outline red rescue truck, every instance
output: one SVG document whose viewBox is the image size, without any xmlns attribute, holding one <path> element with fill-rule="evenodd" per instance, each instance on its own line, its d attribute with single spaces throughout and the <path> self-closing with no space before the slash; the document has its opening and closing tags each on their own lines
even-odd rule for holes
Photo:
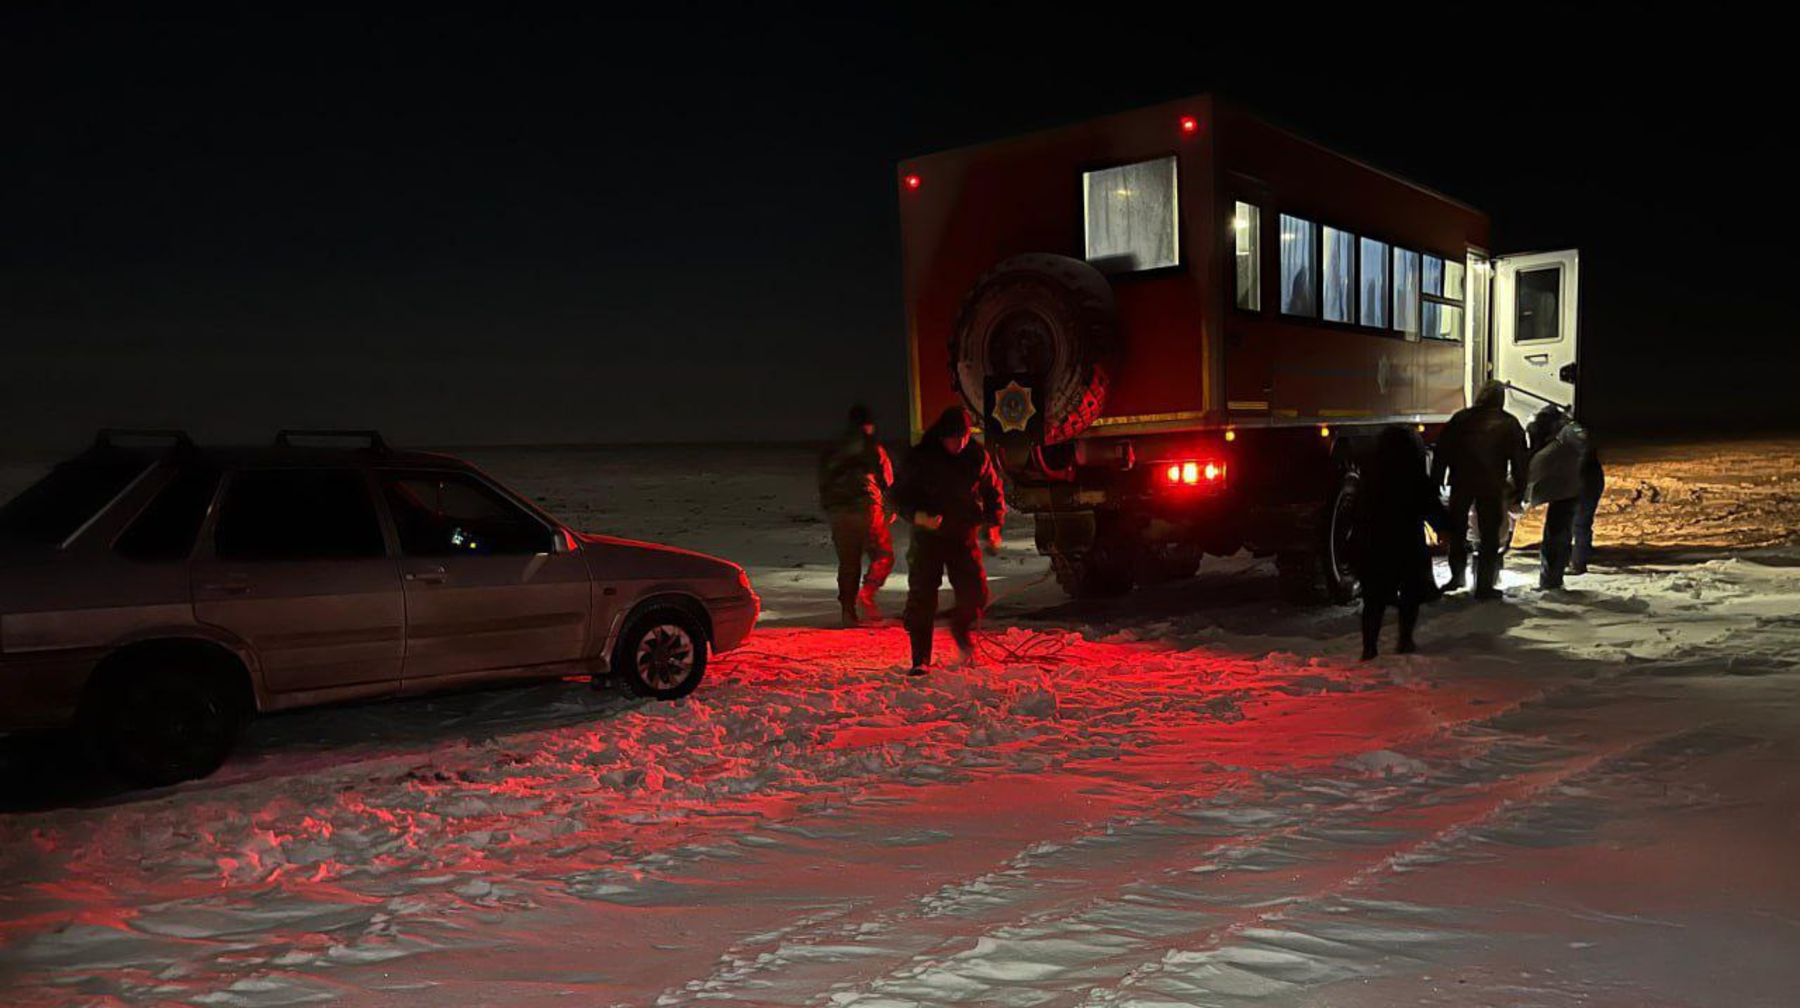
<svg viewBox="0 0 1800 1008">
<path fill-rule="evenodd" d="M 1138 583 L 1190 576 L 1205 553 L 1273 555 L 1286 596 L 1296 601 L 1350 600 L 1359 590 L 1349 559 L 1360 463 L 1384 424 L 1414 424 L 1427 438 L 1489 377 L 1510 384 L 1509 407 L 1526 416 L 1547 400 L 1574 407 L 1577 383 L 1577 252 L 1493 257 L 1485 213 L 1295 135 L 1214 96 L 1199 96 L 1008 140 L 914 158 L 898 166 L 913 436 L 946 408 L 962 404 L 979 418 L 985 442 L 1010 475 L 1015 507 L 1034 516 L 1038 549 L 1051 557 L 1061 585 L 1078 597 L 1124 593 Z"/>
</svg>

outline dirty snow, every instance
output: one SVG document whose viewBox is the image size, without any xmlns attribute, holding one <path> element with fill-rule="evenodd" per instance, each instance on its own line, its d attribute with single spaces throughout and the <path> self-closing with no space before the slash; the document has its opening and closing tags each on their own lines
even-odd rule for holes
<svg viewBox="0 0 1800 1008">
<path fill-rule="evenodd" d="M 802 452 L 551 450 L 488 452 L 480 461 L 582 527 L 684 544 L 745 561 L 769 603 L 769 623 L 687 702 L 653 705 L 575 682 L 296 713 L 259 721 L 241 754 L 212 779 L 153 794 L 106 794 L 40 751 L 8 756 L 0 853 L 0 1003 L 26 1005 L 684 1005 L 725 1000 L 762 1005 L 1789 1005 L 1800 982 L 1800 834 L 1800 557 L 1795 444 L 1616 452 L 1598 570 L 1555 597 L 1530 590 L 1530 555 L 1512 559 L 1506 605 L 1448 601 L 1426 612 L 1420 654 L 1359 665 L 1352 612 L 1281 608 L 1267 566 L 1247 557 L 1208 561 L 1198 579 L 1082 607 L 1061 600 L 1022 528 L 993 570 L 997 602 L 977 668 L 902 679 L 899 629 L 823 630 L 833 583 Z"/>
</svg>

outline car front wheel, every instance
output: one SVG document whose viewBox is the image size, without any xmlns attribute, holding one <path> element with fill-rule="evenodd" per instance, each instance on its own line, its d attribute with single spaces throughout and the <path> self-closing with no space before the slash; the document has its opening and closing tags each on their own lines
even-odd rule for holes
<svg viewBox="0 0 1800 1008">
<path fill-rule="evenodd" d="M 634 695 L 666 700 L 686 696 L 699 685 L 707 665 L 707 642 L 697 620 L 689 614 L 677 608 L 660 608 L 637 617 L 622 636 L 615 652 L 614 666 L 626 689 Z"/>
</svg>

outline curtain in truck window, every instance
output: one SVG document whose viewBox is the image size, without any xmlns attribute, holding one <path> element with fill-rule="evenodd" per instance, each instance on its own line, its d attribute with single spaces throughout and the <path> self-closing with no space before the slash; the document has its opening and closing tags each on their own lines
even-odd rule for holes
<svg viewBox="0 0 1800 1008">
<path fill-rule="evenodd" d="M 1360 323 L 1366 326 L 1385 328 L 1389 325 L 1389 245 L 1366 237 L 1360 241 Z"/>
<path fill-rule="evenodd" d="M 1281 311 L 1286 314 L 1309 317 L 1318 317 L 1318 224 L 1282 213 L 1280 217 Z"/>
<path fill-rule="evenodd" d="M 1322 255 L 1322 270 L 1323 316 L 1327 321 L 1353 322 L 1353 260 L 1355 240 L 1354 235 L 1326 226 L 1323 230 Z"/>
<path fill-rule="evenodd" d="M 1260 310 L 1260 211 L 1258 207 L 1242 202 L 1236 202 L 1233 223 L 1235 238 L 1236 282 L 1236 307 L 1248 310 Z"/>
<path fill-rule="evenodd" d="M 1105 272 L 1130 272 L 1173 266 L 1179 263 L 1176 158 L 1171 157 L 1084 173 L 1085 251 L 1086 259 Z"/>
<path fill-rule="evenodd" d="M 1396 249 L 1394 255 L 1393 296 L 1393 327 L 1401 332 L 1417 333 L 1419 324 L 1418 316 L 1420 293 L 1420 253 Z"/>
<path fill-rule="evenodd" d="M 1437 340 L 1460 341 L 1463 333 L 1463 263 L 1426 254 L 1423 259 L 1421 322 L 1420 332 L 1423 337 Z"/>
</svg>

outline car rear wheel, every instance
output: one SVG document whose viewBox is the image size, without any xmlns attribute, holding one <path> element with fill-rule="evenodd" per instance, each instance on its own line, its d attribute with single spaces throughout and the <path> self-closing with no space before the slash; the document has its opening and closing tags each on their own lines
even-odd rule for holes
<svg viewBox="0 0 1800 1008">
<path fill-rule="evenodd" d="M 245 723 L 247 711 L 239 692 L 222 676 L 207 668 L 159 661 L 124 666 L 98 684 L 86 717 L 91 744 L 106 768 L 135 785 L 150 787 L 169 785 L 211 775 L 228 757 Z"/>
<path fill-rule="evenodd" d="M 707 643 L 698 621 L 691 615 L 677 608 L 660 608 L 637 617 L 622 636 L 615 652 L 614 666 L 627 691 L 637 696 L 668 700 L 686 696 L 699 685 L 707 665 Z"/>
</svg>

